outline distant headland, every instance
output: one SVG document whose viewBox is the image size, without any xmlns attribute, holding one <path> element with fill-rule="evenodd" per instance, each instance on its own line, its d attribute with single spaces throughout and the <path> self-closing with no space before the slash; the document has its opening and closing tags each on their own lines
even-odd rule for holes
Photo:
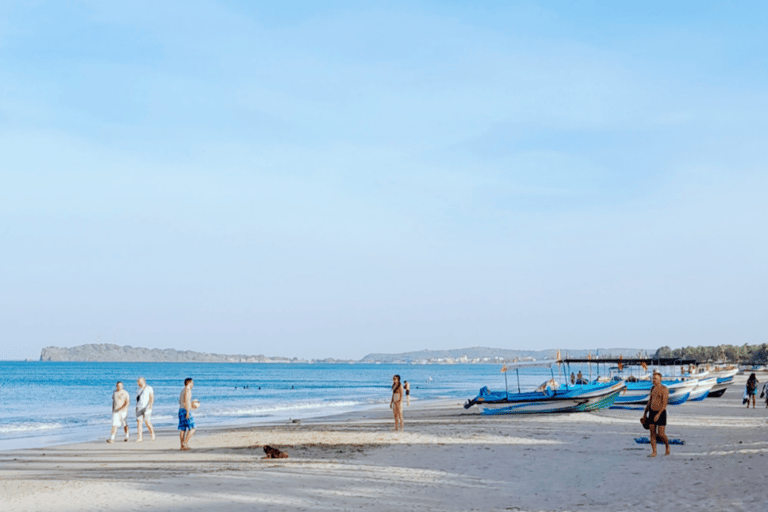
<svg viewBox="0 0 768 512">
<path fill-rule="evenodd" d="M 325 358 L 327 359 L 307 359 L 280 357 L 269 357 L 262 355 L 230 355 L 170 349 L 153 349 L 112 344 L 87 344 L 68 348 L 51 346 L 41 350 L 40 361 L 65 362 L 197 362 L 230 363 L 363 363 L 371 364 L 390 363 L 415 364 L 467 364 L 498 363 L 517 360 L 541 360 L 554 359 L 557 353 L 556 349 L 534 351 L 479 347 L 445 350 L 425 350 L 395 354 L 371 353 L 360 360 Z M 607 357 L 636 356 L 642 352 L 637 349 L 612 348 L 588 350 L 568 350 L 567 355 L 574 357 L 585 357 L 589 354 Z M 566 351 L 562 351 L 562 356 L 566 355 Z"/>
<path fill-rule="evenodd" d="M 152 349 L 112 344 L 87 344 L 69 348 L 52 346 L 43 348 L 41 352 L 40 361 L 79 362 L 203 362 L 226 363 L 275 363 L 308 362 L 297 358 L 269 357 L 262 355 L 233 355 L 215 354 L 185 350 L 181 351 L 173 349 Z"/>
</svg>

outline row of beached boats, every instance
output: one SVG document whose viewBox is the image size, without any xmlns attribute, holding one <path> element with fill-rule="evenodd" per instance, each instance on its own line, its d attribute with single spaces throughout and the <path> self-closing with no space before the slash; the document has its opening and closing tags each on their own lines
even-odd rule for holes
<svg viewBox="0 0 768 512">
<path fill-rule="evenodd" d="M 571 383 L 566 377 L 563 384 L 558 384 L 552 370 L 552 377 L 534 391 L 521 391 L 519 384 L 519 369 L 534 366 L 546 366 L 564 368 L 565 363 L 558 358 L 556 362 L 538 363 L 516 363 L 502 368 L 505 378 L 505 391 L 492 391 L 484 386 L 475 398 L 468 400 L 464 407 L 478 406 L 483 414 L 522 414 L 580 412 L 593 411 L 611 407 L 620 408 L 633 408 L 645 405 L 649 399 L 652 386 L 652 374 L 645 370 L 639 375 L 627 375 L 621 370 L 611 377 L 592 380 L 581 379 Z M 722 396 L 738 372 L 736 367 L 708 370 L 691 368 L 688 373 L 675 377 L 663 377 L 662 384 L 669 389 L 669 405 L 677 405 L 690 401 L 700 401 L 710 397 Z M 518 378 L 518 392 L 510 392 L 507 382 L 507 371 L 516 370 Z M 564 369 L 563 376 L 568 374 Z"/>
</svg>

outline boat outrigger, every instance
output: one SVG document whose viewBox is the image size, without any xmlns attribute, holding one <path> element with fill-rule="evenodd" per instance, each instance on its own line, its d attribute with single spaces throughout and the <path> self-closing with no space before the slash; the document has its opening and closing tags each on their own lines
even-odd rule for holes
<svg viewBox="0 0 768 512">
<path fill-rule="evenodd" d="M 482 414 L 490 415 L 505 414 L 531 414 L 577 412 L 593 411 L 610 407 L 616 398 L 626 387 L 623 382 L 601 383 L 588 383 L 570 384 L 566 379 L 565 384 L 559 385 L 555 380 L 554 371 L 551 378 L 534 391 L 522 392 L 519 383 L 519 371 L 521 367 L 542 366 L 551 366 L 560 363 L 559 356 L 557 361 L 534 363 L 514 363 L 503 367 L 502 371 L 505 375 L 505 391 L 490 391 L 487 387 L 483 387 L 476 398 L 467 401 L 464 406 L 467 409 L 475 405 L 479 407 Z M 507 383 L 507 372 L 511 369 L 516 369 L 518 380 L 518 393 L 510 392 Z"/>
</svg>

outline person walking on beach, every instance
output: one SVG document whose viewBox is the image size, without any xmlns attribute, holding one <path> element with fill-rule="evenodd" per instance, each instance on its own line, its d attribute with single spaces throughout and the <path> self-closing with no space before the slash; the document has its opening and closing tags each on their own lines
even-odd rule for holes
<svg viewBox="0 0 768 512">
<path fill-rule="evenodd" d="M 142 422 L 146 424 L 152 440 L 155 440 L 155 434 L 151 420 L 151 416 L 154 399 L 154 392 L 152 387 L 147 385 L 144 377 L 140 377 L 137 381 L 139 392 L 136 399 L 136 413 L 138 437 L 136 443 L 142 442 L 142 435 L 143 431 Z"/>
<path fill-rule="evenodd" d="M 654 373 L 653 378 L 653 386 L 651 391 L 649 400 L 644 411 L 644 416 L 650 425 L 650 437 L 652 453 L 649 457 L 656 457 L 657 453 L 657 438 L 663 442 L 666 448 L 665 455 L 670 455 L 670 450 L 669 441 L 665 433 L 665 429 L 667 422 L 667 409 L 669 393 L 668 389 L 661 384 L 661 373 Z"/>
<path fill-rule="evenodd" d="M 188 444 L 195 431 L 195 423 L 191 413 L 193 407 L 192 402 L 192 390 L 194 383 L 192 378 L 186 378 L 184 383 L 185 385 L 179 397 L 179 410 L 178 414 L 179 420 L 178 430 L 180 431 L 180 441 L 181 445 L 180 450 L 190 450 Z"/>
<path fill-rule="evenodd" d="M 759 382 L 756 377 L 755 373 L 752 373 L 748 379 L 746 385 L 747 399 L 747 403 L 746 407 L 748 408 L 751 400 L 753 409 L 755 408 L 757 388 Z"/>
<path fill-rule="evenodd" d="M 768 382 L 766 382 L 763 387 L 760 397 L 762 398 L 765 397 L 766 407 L 768 410 Z"/>
<path fill-rule="evenodd" d="M 405 390 L 406 398 L 407 401 L 406 404 L 408 407 L 410 404 L 410 385 L 408 381 L 404 381 L 403 386 Z"/>
<path fill-rule="evenodd" d="M 393 375 L 392 394 L 390 406 L 393 410 L 395 425 L 395 430 L 403 430 L 403 387 L 400 380 L 400 375 Z"/>
<path fill-rule="evenodd" d="M 124 427 L 125 437 L 124 441 L 127 442 L 129 439 L 129 429 L 127 421 L 128 406 L 130 401 L 130 398 L 127 391 L 123 390 L 123 383 L 119 380 L 116 384 L 116 388 L 112 396 L 112 420 L 111 437 L 106 441 L 109 443 L 114 443 L 117 430 L 120 426 Z"/>
</svg>

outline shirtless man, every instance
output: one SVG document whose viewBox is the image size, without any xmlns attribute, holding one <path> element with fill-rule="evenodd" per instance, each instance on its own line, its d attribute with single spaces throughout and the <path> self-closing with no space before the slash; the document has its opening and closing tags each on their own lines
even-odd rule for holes
<svg viewBox="0 0 768 512">
<path fill-rule="evenodd" d="M 665 433 L 665 429 L 667 422 L 667 415 L 666 411 L 668 403 L 669 392 L 667 388 L 661 384 L 661 374 L 655 373 L 653 376 L 653 386 L 651 391 L 649 400 L 644 411 L 644 415 L 650 425 L 650 437 L 652 453 L 649 457 L 656 457 L 657 453 L 657 447 L 656 442 L 657 438 L 664 442 L 666 449 L 665 455 L 670 455 L 670 450 L 669 441 Z"/>
<path fill-rule="evenodd" d="M 192 390 L 194 383 L 192 377 L 185 379 L 185 386 L 180 395 L 179 402 L 179 424 L 178 429 L 180 432 L 180 441 L 181 445 L 180 450 L 190 450 L 188 444 L 195 431 L 195 425 L 194 420 L 191 414 L 192 408 Z"/>
<path fill-rule="evenodd" d="M 128 403 L 129 405 L 130 399 L 128 393 L 123 388 L 123 383 L 119 380 L 116 384 L 116 389 L 113 393 L 112 398 L 112 420 L 111 437 L 106 441 L 109 443 L 114 443 L 116 434 L 118 427 L 123 426 L 125 434 L 125 442 L 129 441 L 129 429 L 127 421 Z"/>
<path fill-rule="evenodd" d="M 155 440 L 155 434 L 151 420 L 151 416 L 154 399 L 154 392 L 152 387 L 146 384 L 144 377 L 140 377 L 137 381 L 139 392 L 137 396 L 136 413 L 138 436 L 136 443 L 142 442 L 142 422 L 146 423 L 146 425 L 151 436 L 151 440 Z"/>
</svg>

